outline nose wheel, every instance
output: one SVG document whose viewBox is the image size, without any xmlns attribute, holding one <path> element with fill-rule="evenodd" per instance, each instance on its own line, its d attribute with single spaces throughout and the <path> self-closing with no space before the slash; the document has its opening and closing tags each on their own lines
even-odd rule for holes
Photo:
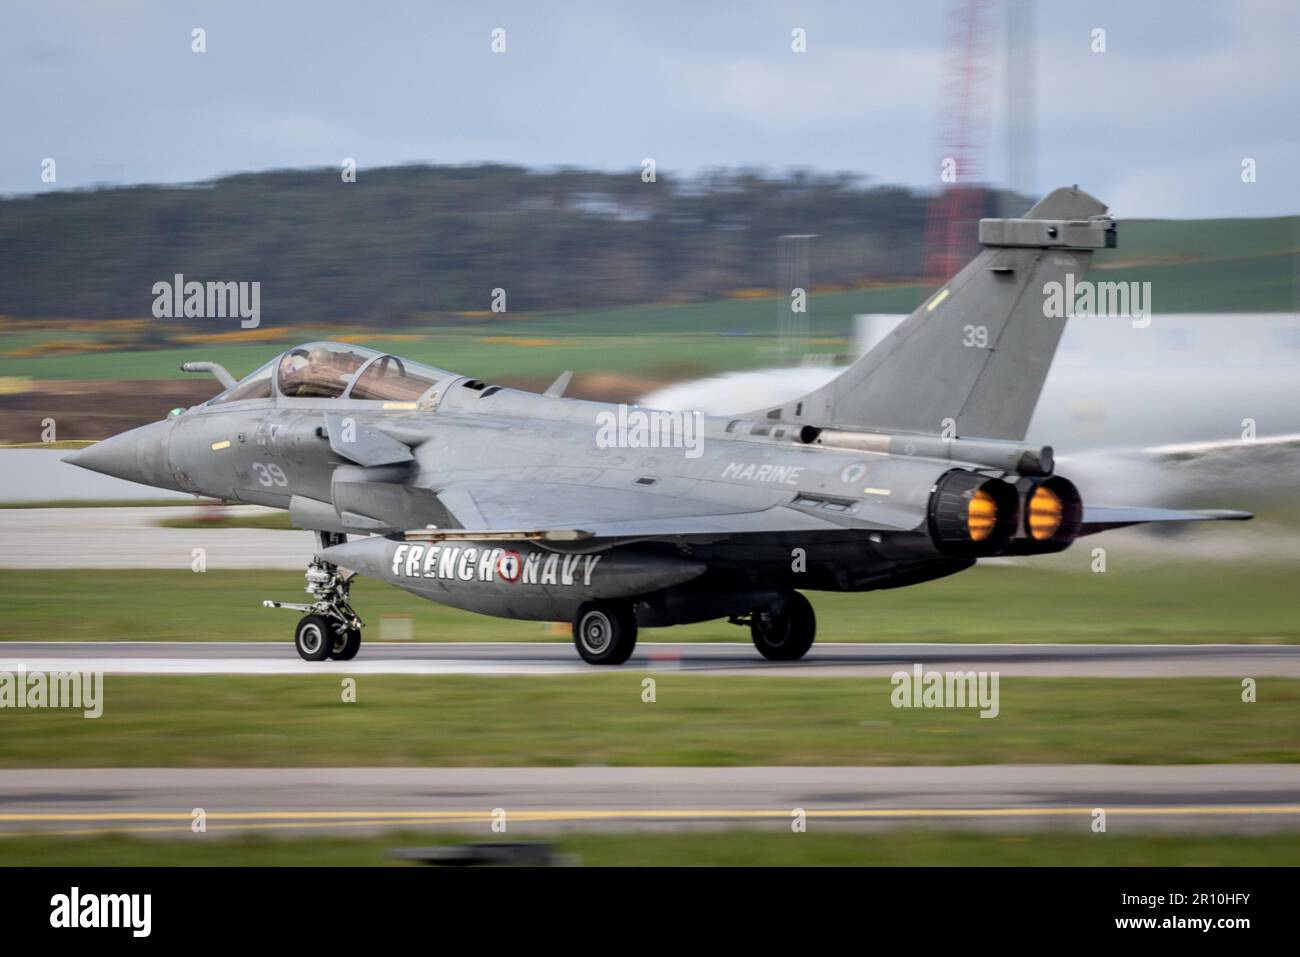
<svg viewBox="0 0 1300 957">
<path fill-rule="evenodd" d="M 309 614 L 300 620 L 295 630 L 295 648 L 300 656 L 306 661 L 339 660 L 350 660 L 356 656 L 361 644 L 361 632 L 359 628 L 348 627 L 323 615 Z"/>
<path fill-rule="evenodd" d="M 350 660 L 354 658 L 359 650 L 361 643 L 361 628 L 348 628 L 336 635 L 329 657 L 335 660 Z"/>
<path fill-rule="evenodd" d="M 320 615 L 307 615 L 300 620 L 295 630 L 295 647 L 298 653 L 304 660 L 313 661 L 325 660 L 329 656 L 334 644 L 334 627 L 328 619 Z"/>
<path fill-rule="evenodd" d="M 297 603 L 268 600 L 263 602 L 264 607 L 289 609 L 306 613 L 294 630 L 294 646 L 300 657 L 308 661 L 338 660 L 345 661 L 355 657 L 360 648 L 363 623 L 349 604 L 350 584 L 355 575 L 342 575 L 337 565 L 321 561 L 313 561 L 306 570 L 306 592 L 316 600 L 309 603 Z M 346 540 L 346 536 L 323 532 L 318 534 L 322 549 Z"/>
</svg>

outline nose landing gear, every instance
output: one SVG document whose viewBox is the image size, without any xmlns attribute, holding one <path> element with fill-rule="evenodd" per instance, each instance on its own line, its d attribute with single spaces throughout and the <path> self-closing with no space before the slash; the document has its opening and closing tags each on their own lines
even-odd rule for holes
<svg viewBox="0 0 1300 957">
<path fill-rule="evenodd" d="M 349 604 L 350 584 L 355 575 L 340 575 L 338 565 L 313 559 L 306 569 L 306 592 L 316 600 L 307 604 L 264 600 L 263 607 L 284 608 L 306 613 L 295 629 L 295 649 L 304 660 L 321 661 L 330 658 L 337 660 L 352 660 L 359 650 L 363 623 Z M 321 549 L 346 541 L 346 536 L 327 532 L 318 532 Z"/>
</svg>

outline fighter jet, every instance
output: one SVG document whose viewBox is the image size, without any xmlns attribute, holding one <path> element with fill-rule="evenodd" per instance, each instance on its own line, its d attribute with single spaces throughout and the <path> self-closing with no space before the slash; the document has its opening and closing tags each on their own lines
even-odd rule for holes
<svg viewBox="0 0 1300 957">
<path fill-rule="evenodd" d="M 1070 479 L 1055 473 L 1051 446 L 1026 446 L 1024 436 L 1066 320 L 1043 303 L 1051 283 L 1081 282 L 1093 250 L 1115 245 L 1116 224 L 1099 201 L 1074 187 L 1052 192 L 1021 218 L 979 222 L 980 253 L 871 350 L 831 382 L 800 398 L 732 417 L 717 418 L 567 399 L 567 372 L 542 394 L 515 390 L 352 345 L 320 341 L 288 350 L 238 381 L 215 362 L 186 363 L 185 369 L 212 372 L 226 388 L 209 401 L 73 453 L 67 462 L 147 485 L 288 510 L 293 526 L 316 533 L 319 547 L 306 571 L 308 602 L 265 601 L 264 605 L 301 611 L 294 642 L 301 658 L 349 660 L 359 652 L 363 622 L 348 600 L 356 573 L 385 580 L 428 600 L 503 618 L 571 622 L 575 649 L 591 665 L 622 665 L 633 652 L 639 629 L 721 619 L 747 627 L 758 652 L 772 661 L 797 661 L 813 644 L 817 621 L 803 590 L 867 591 L 913 585 L 961 572 L 982 558 L 1058 553 L 1082 536 L 1140 523 L 1249 518 L 1249 513 L 1102 506 L 1084 503 Z"/>
</svg>

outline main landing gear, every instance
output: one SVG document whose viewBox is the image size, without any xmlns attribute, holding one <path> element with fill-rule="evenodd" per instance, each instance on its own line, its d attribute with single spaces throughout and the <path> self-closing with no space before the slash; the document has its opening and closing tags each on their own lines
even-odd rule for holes
<svg viewBox="0 0 1300 957">
<path fill-rule="evenodd" d="M 793 661 L 802 658 L 814 643 L 816 629 L 816 618 L 810 602 L 800 593 L 791 591 L 781 609 L 774 611 L 766 610 L 753 612 L 747 617 L 752 639 L 757 649 L 765 658 L 775 661 Z M 732 619 L 733 623 L 744 624 L 742 620 Z"/>
<path fill-rule="evenodd" d="M 756 610 L 746 615 L 729 618 L 732 624 L 748 625 L 755 647 L 765 658 L 775 661 L 794 661 L 803 657 L 812 646 L 816 632 L 815 614 L 810 602 L 801 593 L 791 591 L 779 607 Z M 576 649 L 585 661 L 594 665 L 622 665 L 630 658 L 637 640 L 637 624 L 631 605 L 626 602 L 585 602 L 578 609 L 573 621 L 573 636 Z"/>
<path fill-rule="evenodd" d="M 637 622 L 630 606 L 616 602 L 586 602 L 579 607 L 573 622 L 573 633 L 575 645 L 581 657 L 591 665 L 620 665 L 626 662 L 633 652 L 637 637 Z"/>
<path fill-rule="evenodd" d="M 349 604 L 350 584 L 355 575 L 341 576 L 338 566 L 328 562 L 313 560 L 306 570 L 306 592 L 316 599 L 310 603 L 295 603 L 266 600 L 263 607 L 289 609 L 308 613 L 298 622 L 293 641 L 299 656 L 308 661 L 320 661 L 330 658 L 343 661 L 354 659 L 360 647 L 363 623 Z M 326 532 L 317 532 L 321 549 L 346 541 L 346 535 Z"/>
</svg>

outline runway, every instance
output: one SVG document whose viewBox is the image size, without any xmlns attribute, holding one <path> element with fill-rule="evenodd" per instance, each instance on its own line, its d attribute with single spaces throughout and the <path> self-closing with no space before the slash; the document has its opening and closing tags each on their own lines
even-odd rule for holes
<svg viewBox="0 0 1300 957">
<path fill-rule="evenodd" d="M 84 834 L 116 829 L 193 838 L 194 809 L 203 809 L 207 832 L 442 827 L 499 837 L 491 823 L 504 819 L 508 835 L 581 828 L 625 829 L 750 826 L 788 827 L 800 808 L 810 830 L 820 827 L 958 826 L 1003 829 L 1050 826 L 1090 833 L 1097 808 L 1106 811 L 1106 833 L 1145 833 L 1153 829 L 1258 832 L 1300 827 L 1300 767 L 1289 765 L 1113 766 L 1107 765 L 1003 766 L 952 767 L 542 768 L 129 769 L 11 770 L 0 776 L 0 834 L 37 830 Z"/>
<path fill-rule="evenodd" d="M 191 569 L 195 549 L 202 548 L 208 569 L 274 568 L 301 571 L 310 560 L 315 549 L 311 534 L 252 528 L 166 528 L 156 524 L 168 519 L 188 519 L 199 513 L 195 508 L 179 506 L 167 507 L 131 506 L 127 507 L 43 508 L 0 508 L 0 569 L 133 568 Z M 276 514 L 276 510 L 252 506 L 224 506 L 219 514 L 232 518 L 257 518 Z"/>
<path fill-rule="evenodd" d="M 1086 644 L 818 643 L 801 662 L 768 662 L 746 640 L 729 643 L 640 642 L 631 660 L 620 669 L 590 667 L 580 660 L 570 642 L 364 643 L 357 658 L 349 662 L 307 662 L 300 659 L 288 642 L 14 642 L 0 642 L 0 672 L 24 667 L 31 671 L 88 670 L 107 674 L 216 675 L 390 674 L 395 675 L 597 675 L 630 670 L 807 677 L 886 677 L 920 663 L 926 670 L 997 671 L 1004 677 L 1291 677 L 1300 677 L 1300 645 L 1120 645 Z"/>
</svg>

